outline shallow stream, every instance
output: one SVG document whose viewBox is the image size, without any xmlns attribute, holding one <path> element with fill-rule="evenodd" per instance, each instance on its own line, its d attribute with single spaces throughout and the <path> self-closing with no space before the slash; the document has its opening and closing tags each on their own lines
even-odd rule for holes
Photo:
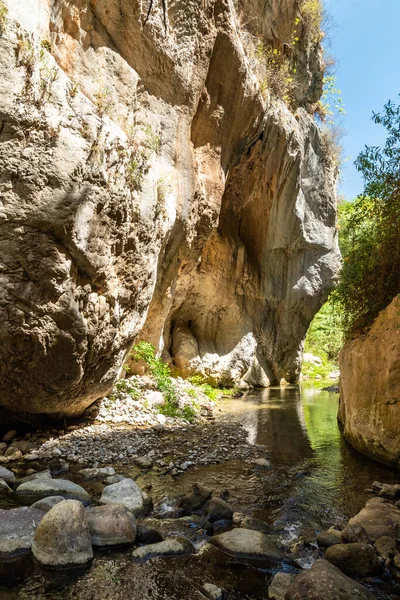
<svg viewBox="0 0 400 600">
<path fill-rule="evenodd" d="M 265 456 L 270 460 L 271 468 L 254 466 L 250 461 L 223 461 L 219 464 L 189 469 L 178 478 L 156 476 L 151 472 L 138 478 L 137 483 L 143 487 L 152 484 L 151 493 L 155 504 L 165 497 L 176 497 L 187 491 L 193 483 L 200 482 L 219 492 L 225 489 L 230 491 L 230 501 L 236 512 L 265 521 L 280 542 L 304 568 L 320 555 L 314 539 L 318 532 L 332 525 L 342 526 L 363 507 L 369 496 L 365 490 L 376 480 L 390 483 L 399 481 L 399 473 L 355 452 L 340 435 L 336 419 L 338 396 L 306 384 L 251 392 L 241 398 L 225 400 L 216 419 L 239 424 L 246 429 L 250 443 L 265 447 Z M 24 581 L 12 589 L 0 588 L 0 600 L 78 599 L 83 600 L 119 599 L 146 600 L 196 600 L 204 597 L 199 590 L 202 582 L 210 582 L 225 588 L 227 599 L 244 600 L 266 599 L 268 584 L 273 572 L 222 555 L 214 549 L 203 551 L 199 540 L 200 553 L 194 556 L 160 559 L 141 565 L 130 564 L 128 551 L 109 553 L 97 552 L 91 569 L 79 577 L 70 573 L 45 575 L 36 568 Z M 386 579 L 366 582 L 379 599 L 400 600 L 400 585 Z"/>
</svg>

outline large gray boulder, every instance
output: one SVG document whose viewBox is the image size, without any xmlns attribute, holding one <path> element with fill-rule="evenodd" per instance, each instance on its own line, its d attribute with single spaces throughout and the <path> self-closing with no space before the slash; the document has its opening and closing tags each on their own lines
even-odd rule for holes
<svg viewBox="0 0 400 600">
<path fill-rule="evenodd" d="M 144 507 L 144 502 L 142 492 L 138 485 L 131 478 L 126 478 L 116 483 L 106 486 L 103 490 L 100 500 L 100 504 L 121 504 L 130 510 L 136 516 L 142 512 Z"/>
<path fill-rule="evenodd" d="M 160 542 L 144 546 L 137 548 L 132 552 L 131 557 L 132 562 L 145 562 L 150 559 L 167 556 L 174 556 L 195 553 L 195 548 L 190 541 L 184 538 L 176 537 L 171 536 Z"/>
<path fill-rule="evenodd" d="M 30 505 L 40 500 L 50 496 L 62 496 L 66 499 L 74 499 L 79 501 L 86 505 L 91 502 L 91 496 L 80 486 L 67 480 L 57 479 L 36 479 L 19 485 L 15 492 L 16 499 L 23 504 Z"/>
<path fill-rule="evenodd" d="M 317 560 L 311 568 L 296 576 L 285 595 L 285 600 L 375 600 L 375 596 L 368 589 L 346 576 L 337 568 L 329 562 L 324 560 Z"/>
<path fill-rule="evenodd" d="M 380 563 L 375 553 L 374 549 L 370 544 L 364 543 L 350 543 L 348 544 L 336 544 L 327 549 L 324 558 L 336 566 L 344 573 L 350 577 L 361 578 L 375 575 L 380 568 Z"/>
<path fill-rule="evenodd" d="M 74 567 L 87 565 L 93 557 L 90 532 L 85 513 L 82 503 L 75 500 L 67 500 L 57 504 L 44 516 L 35 532 L 32 547 L 32 552 L 36 560 L 41 564 L 47 567 L 58 568 Z"/>
<path fill-rule="evenodd" d="M 260 559 L 275 562 L 292 562 L 276 545 L 270 536 L 258 531 L 241 528 L 237 528 L 218 535 L 211 538 L 210 543 L 222 550 L 241 558 L 245 558 Z"/>
<path fill-rule="evenodd" d="M 86 516 L 91 535 L 92 545 L 101 547 L 114 546 L 134 543 L 137 531 L 134 514 L 129 509 L 122 505 L 114 504 L 107 504 L 107 505 L 90 508 L 86 510 Z"/>
</svg>

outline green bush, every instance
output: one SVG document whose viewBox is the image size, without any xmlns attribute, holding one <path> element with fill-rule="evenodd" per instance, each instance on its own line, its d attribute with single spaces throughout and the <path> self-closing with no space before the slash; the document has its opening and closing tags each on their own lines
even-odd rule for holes
<svg viewBox="0 0 400 600">
<path fill-rule="evenodd" d="M 338 305 L 330 297 L 327 302 L 323 305 L 312 321 L 308 330 L 305 342 L 305 352 L 309 352 L 320 357 L 325 365 L 329 363 L 331 370 L 337 368 L 338 360 L 338 355 L 343 343 L 342 320 Z"/>
<path fill-rule="evenodd" d="M 133 347 L 132 352 L 132 356 L 135 361 L 143 360 L 149 368 L 149 372 L 154 378 L 156 382 L 158 390 L 163 394 L 165 400 L 165 404 L 160 406 L 159 410 L 163 414 L 167 416 L 184 418 L 190 422 L 193 421 L 197 414 L 196 405 L 190 404 L 185 405 L 181 408 L 179 404 L 179 400 L 177 391 L 172 379 L 169 366 L 156 356 L 156 350 L 154 346 L 147 342 L 142 341 Z"/>
<path fill-rule="evenodd" d="M 370 325 L 381 310 L 385 308 L 400 291 L 400 107 L 389 101 L 382 114 L 373 114 L 374 123 L 383 125 L 387 129 L 388 135 L 384 147 L 367 147 L 358 157 L 355 164 L 363 176 L 365 184 L 364 193 L 352 203 L 345 203 L 339 208 L 340 244 L 343 257 L 343 266 L 339 284 L 334 295 L 342 308 L 344 329 L 347 336 Z"/>
</svg>

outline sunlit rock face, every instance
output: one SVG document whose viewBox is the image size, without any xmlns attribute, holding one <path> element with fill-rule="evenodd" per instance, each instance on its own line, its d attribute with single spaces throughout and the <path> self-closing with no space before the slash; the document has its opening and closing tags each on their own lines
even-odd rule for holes
<svg viewBox="0 0 400 600">
<path fill-rule="evenodd" d="M 346 343 L 340 354 L 340 366 L 341 376 L 340 391 L 339 420 L 343 428 L 344 435 L 353 446 L 365 454 L 396 467 L 400 468 L 400 440 L 399 435 L 400 415 L 400 298 L 398 295 L 388 307 L 381 312 L 367 333 L 358 336 Z"/>
<path fill-rule="evenodd" d="M 282 378 L 297 379 L 302 343 L 309 323 L 326 296 L 339 265 L 336 230 L 335 171 L 323 151 L 319 131 L 306 109 L 321 95 L 322 70 L 319 45 L 301 38 L 297 51 L 302 84 L 297 91 L 299 110 L 293 115 L 284 103 L 263 95 L 242 44 L 235 5 L 230 2 L 189 0 L 174 2 L 165 18 L 157 3 L 143 27 L 148 7 L 130 0 L 5 0 L 8 12 L 0 41 L 0 222 L 1 269 L 0 280 L 0 404 L 11 411 L 78 414 L 94 400 L 108 392 L 135 338 L 151 340 L 179 373 L 200 373 L 215 381 L 230 383 L 244 379 L 254 385 L 267 385 Z M 266 40 L 290 38 L 296 11 L 296 0 L 274 2 L 266 9 L 262 3 L 244 0 L 240 9 L 259 20 L 259 30 Z"/>
</svg>

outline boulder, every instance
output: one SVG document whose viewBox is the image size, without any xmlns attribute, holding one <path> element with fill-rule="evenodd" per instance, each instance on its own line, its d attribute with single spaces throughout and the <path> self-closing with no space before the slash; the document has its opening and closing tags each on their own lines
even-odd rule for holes
<svg viewBox="0 0 400 600">
<path fill-rule="evenodd" d="M 207 513 L 208 520 L 212 523 L 221 520 L 232 521 L 233 511 L 229 504 L 220 498 L 215 498 L 210 501 Z"/>
<path fill-rule="evenodd" d="M 43 511 L 30 507 L 21 507 L 8 510 L 0 509 L 0 562 L 2 562 L 14 559 L 30 552 L 33 538 L 36 528 L 45 514 Z"/>
<path fill-rule="evenodd" d="M 348 543 L 368 542 L 370 541 L 367 533 L 362 525 L 355 523 L 354 524 L 348 523 L 345 527 L 340 533 L 340 541 L 345 544 Z"/>
<path fill-rule="evenodd" d="M 66 499 L 62 496 L 50 496 L 37 501 L 30 507 L 34 508 L 47 512 L 57 504 L 65 500 Z"/>
<path fill-rule="evenodd" d="M 90 532 L 85 514 L 85 510 L 81 502 L 74 500 L 66 500 L 57 504 L 45 514 L 35 532 L 32 547 L 32 552 L 36 560 L 41 564 L 47 567 L 56 568 L 74 567 L 87 565 L 93 557 Z"/>
<path fill-rule="evenodd" d="M 103 490 L 100 500 L 100 504 L 121 504 L 133 512 L 136 517 L 143 509 L 144 505 L 142 492 L 138 485 L 130 478 L 126 478 L 118 482 L 107 486 Z"/>
<path fill-rule="evenodd" d="M 154 544 L 163 541 L 164 538 L 160 531 L 153 527 L 148 526 L 142 523 L 138 523 L 137 526 L 136 542 L 139 544 Z"/>
<path fill-rule="evenodd" d="M 78 500 L 87 506 L 91 501 L 91 496 L 80 486 L 67 480 L 57 479 L 48 479 L 44 478 L 26 482 L 20 485 L 15 492 L 16 499 L 23 504 L 31 505 L 37 501 L 50 496 L 63 496 L 64 499 L 71 499 Z"/>
<path fill-rule="evenodd" d="M 140 469 L 151 469 L 153 465 L 153 460 L 149 455 L 145 455 L 143 456 L 137 457 L 134 462 Z"/>
<path fill-rule="evenodd" d="M 281 572 L 277 572 L 273 578 L 268 588 L 268 596 L 269 600 L 285 600 L 285 596 L 287 591 L 293 582 L 294 576 L 295 575 L 287 573 Z"/>
<path fill-rule="evenodd" d="M 86 516 L 91 535 L 92 545 L 101 547 L 110 546 L 115 546 L 134 543 L 137 531 L 134 514 L 123 505 L 113 504 L 106 504 L 106 505 L 90 508 L 86 510 Z"/>
<path fill-rule="evenodd" d="M 342 541 L 341 536 L 341 532 L 333 528 L 331 528 L 318 534 L 317 539 L 317 543 L 319 547 L 329 547 L 336 544 L 340 544 Z"/>
<path fill-rule="evenodd" d="M 380 567 L 380 563 L 375 553 L 374 549 L 370 544 L 364 543 L 350 543 L 346 544 L 337 544 L 332 546 L 327 549 L 324 558 L 333 564 L 349 577 L 360 578 L 371 576 L 377 573 Z"/>
<path fill-rule="evenodd" d="M 366 588 L 348 577 L 332 564 L 325 560 L 317 560 L 310 569 L 308 569 L 296 576 L 286 593 L 285 600 L 375 600 L 375 596 Z"/>
<path fill-rule="evenodd" d="M 192 492 L 189 493 L 179 500 L 178 505 L 182 510 L 189 514 L 203 507 L 212 494 L 212 490 L 201 484 L 195 483 L 192 488 Z"/>
<path fill-rule="evenodd" d="M 107 467 L 99 468 L 87 468 L 81 469 L 78 473 L 84 481 L 97 480 L 101 480 L 107 477 L 115 475 L 115 469 L 111 466 Z"/>
<path fill-rule="evenodd" d="M 400 484 L 388 484 L 382 483 L 375 481 L 372 485 L 373 490 L 379 493 L 379 496 L 388 498 L 396 500 L 400 497 Z"/>
<path fill-rule="evenodd" d="M 266 523 L 260 520 L 253 517 L 246 516 L 242 521 L 240 525 L 241 528 L 248 529 L 258 531 L 267 534 L 270 532 L 270 526 Z"/>
<path fill-rule="evenodd" d="M 382 536 L 375 541 L 374 547 L 376 552 L 382 559 L 387 566 L 399 553 L 397 549 L 397 545 L 396 540 L 390 537 L 386 536 Z"/>
<path fill-rule="evenodd" d="M 349 521 L 349 525 L 361 525 L 364 529 L 370 541 L 374 542 L 382 536 L 387 536 L 397 540 L 400 528 L 400 510 L 392 504 L 385 502 L 383 498 L 376 497 L 369 500 L 361 511 Z"/>
<path fill-rule="evenodd" d="M 38 472 L 34 472 L 21 478 L 17 479 L 15 487 L 17 488 L 24 483 L 32 481 L 41 480 L 47 480 L 52 479 L 52 476 L 50 470 L 46 469 L 46 470 Z"/>
<path fill-rule="evenodd" d="M 400 462 L 400 413 L 399 409 L 400 387 L 399 365 L 400 361 L 400 347 L 398 336 L 400 325 L 400 296 L 396 296 L 386 308 L 382 310 L 367 331 L 361 332 L 346 342 L 340 353 L 340 397 L 338 418 L 341 424 L 344 436 L 356 449 L 380 461 L 399 468 Z"/>
<path fill-rule="evenodd" d="M 144 562 L 150 559 L 159 557 L 189 554 L 195 553 L 195 548 L 190 541 L 184 538 L 176 537 L 169 537 L 158 543 L 140 547 L 135 549 L 132 553 L 131 558 L 132 562 Z"/>
<path fill-rule="evenodd" d="M 0 478 L 5 481 L 8 485 L 13 486 L 15 483 L 16 479 L 15 475 L 11 470 L 7 469 L 4 467 L 0 466 Z"/>
<path fill-rule="evenodd" d="M 270 536 L 258 531 L 239 528 L 214 536 L 210 539 L 210 543 L 222 550 L 239 558 L 246 558 L 261 559 L 276 562 L 292 562 L 276 545 Z"/>
<path fill-rule="evenodd" d="M 6 482 L 2 479 L 0 479 L 0 497 L 4 498 L 12 495 L 13 491 Z"/>
</svg>

